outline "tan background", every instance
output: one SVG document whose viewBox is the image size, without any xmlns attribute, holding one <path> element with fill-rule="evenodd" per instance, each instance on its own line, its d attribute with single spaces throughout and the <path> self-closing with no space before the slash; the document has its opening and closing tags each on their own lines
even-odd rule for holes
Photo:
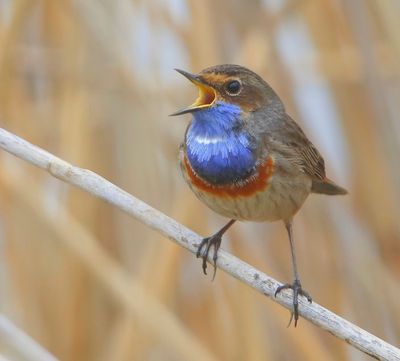
<svg viewBox="0 0 400 361">
<path fill-rule="evenodd" d="M 329 176 L 350 190 L 348 197 L 311 196 L 294 222 L 302 283 L 317 302 L 393 344 L 400 345 L 400 2 L 392 0 L 223 1 L 201 0 L 140 1 L 130 0 L 1 0 L 0 5 L 0 125 L 78 166 L 91 169 L 203 235 L 209 235 L 226 222 L 196 200 L 181 178 L 177 161 L 177 150 L 189 117 L 169 118 L 168 114 L 192 102 L 197 92 L 172 68 L 176 67 L 195 72 L 211 65 L 228 62 L 245 65 L 261 74 L 279 93 L 288 109 L 325 156 Z M 214 282 L 202 275 L 200 262 L 187 252 L 108 205 L 62 183 L 18 159 L 0 151 L 0 311 L 62 360 L 192 360 L 199 359 L 240 360 L 365 360 L 369 358 L 302 319 L 297 329 L 286 327 L 290 313 L 220 271 Z M 289 248 L 283 224 L 236 224 L 226 238 L 222 246 L 282 282 L 291 280 Z M 25 359 L 0 342 L 0 351 L 16 360 Z"/>
</svg>

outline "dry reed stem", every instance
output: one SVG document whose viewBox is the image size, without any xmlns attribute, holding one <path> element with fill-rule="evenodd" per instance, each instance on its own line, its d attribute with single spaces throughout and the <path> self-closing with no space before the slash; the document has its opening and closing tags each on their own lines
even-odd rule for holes
<svg viewBox="0 0 400 361">
<path fill-rule="evenodd" d="M 0 336 L 2 347 L 6 346 L 10 347 L 26 360 L 35 361 L 56 361 L 58 360 L 39 344 L 20 329 L 15 325 L 5 316 L 0 314 Z"/>
<path fill-rule="evenodd" d="M 10 172 L 0 172 L 0 184 L 8 189 L 24 202 L 24 206 L 30 209 L 37 222 L 44 221 L 51 231 L 65 248 L 79 259 L 86 269 L 92 274 L 97 281 L 105 287 L 116 301 L 120 303 L 123 319 L 132 324 L 135 320 L 141 325 L 152 331 L 154 336 L 161 340 L 164 347 L 185 360 L 189 359 L 195 361 L 215 361 L 216 359 L 184 326 L 180 321 L 171 314 L 165 306 L 152 296 L 137 282 L 126 274 L 122 268 L 106 253 L 91 234 L 67 212 L 59 210 L 56 218 L 52 212 L 38 211 L 38 204 L 40 204 L 40 191 L 29 186 L 24 187 L 23 182 Z M 119 352 L 123 353 L 125 348 L 119 349 L 120 344 L 124 343 L 124 339 L 115 340 L 118 336 L 112 335 L 109 348 L 106 348 L 106 356 Z M 109 357 L 104 360 L 120 360 L 120 358 Z M 118 331 L 119 325 L 118 319 L 116 325 L 117 331 L 121 336 L 123 332 Z M 118 341 L 118 345 L 113 344 Z"/>
<path fill-rule="evenodd" d="M 196 253 L 198 245 L 201 239 L 197 234 L 155 209 L 124 191 L 97 174 L 89 170 L 76 167 L 55 156 L 0 128 L 0 148 L 47 171 L 55 177 L 68 183 L 76 186 L 103 200 L 107 201 L 151 228 L 157 231 L 193 253 Z M 378 359 L 391 361 L 400 360 L 400 350 L 366 331 L 315 303 L 309 304 L 301 298 L 300 303 L 300 315 L 319 327 L 327 331 L 365 353 Z M 220 250 L 217 264 L 219 268 L 290 310 L 292 306 L 292 292 L 283 292 L 275 299 L 274 292 L 280 284 L 272 278 L 223 250 Z"/>
</svg>

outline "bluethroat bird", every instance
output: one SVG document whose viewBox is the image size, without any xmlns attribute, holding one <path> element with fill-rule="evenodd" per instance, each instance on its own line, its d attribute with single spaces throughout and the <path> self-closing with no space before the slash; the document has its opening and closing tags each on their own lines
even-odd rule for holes
<svg viewBox="0 0 400 361">
<path fill-rule="evenodd" d="M 202 240 L 197 252 L 197 257 L 201 257 L 203 271 L 206 275 L 208 254 L 213 246 L 214 277 L 215 277 L 217 256 L 223 234 L 237 221 L 284 221 L 290 244 L 294 282 L 279 286 L 276 290 L 275 296 L 284 289 L 291 289 L 293 293 L 293 310 L 291 315 L 296 327 L 298 319 L 298 296 L 304 296 L 310 303 L 313 299 L 302 288 L 297 267 L 293 236 L 292 224 L 293 218 L 310 193 L 333 195 L 343 195 L 348 192 L 326 177 L 324 159 L 299 126 L 286 112 L 282 101 L 270 86 L 257 74 L 242 66 L 226 64 L 210 67 L 197 74 L 192 74 L 182 70 L 175 69 L 198 87 L 199 93 L 197 100 L 190 106 L 170 115 L 192 114 L 192 119 L 187 128 L 184 141 L 180 148 L 180 164 L 184 178 L 196 196 L 210 208 L 221 215 L 231 220 L 215 234 Z"/>
</svg>

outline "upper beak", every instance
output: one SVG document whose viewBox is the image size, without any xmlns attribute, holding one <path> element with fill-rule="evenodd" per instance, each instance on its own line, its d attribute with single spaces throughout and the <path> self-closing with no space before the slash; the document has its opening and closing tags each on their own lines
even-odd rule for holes
<svg viewBox="0 0 400 361">
<path fill-rule="evenodd" d="M 216 93 L 214 89 L 210 86 L 205 83 L 200 76 L 178 69 L 174 69 L 178 72 L 184 76 L 198 87 L 199 91 L 199 95 L 195 102 L 190 106 L 173 113 L 169 115 L 172 116 L 181 115 L 209 107 L 213 104 L 216 98 Z"/>
</svg>

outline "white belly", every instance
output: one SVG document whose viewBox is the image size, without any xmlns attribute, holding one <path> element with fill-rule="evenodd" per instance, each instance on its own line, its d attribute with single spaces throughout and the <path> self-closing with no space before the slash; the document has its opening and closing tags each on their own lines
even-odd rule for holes
<svg viewBox="0 0 400 361">
<path fill-rule="evenodd" d="M 296 178 L 286 179 L 279 179 L 280 177 L 275 176 L 270 180 L 270 184 L 266 190 L 258 192 L 250 196 L 242 196 L 236 197 L 220 196 L 209 193 L 194 187 L 188 182 L 189 185 L 198 198 L 206 204 L 210 208 L 221 215 L 230 218 L 245 221 L 256 221 L 258 222 L 265 221 L 288 220 L 298 211 L 306 199 L 310 192 L 311 186 L 311 180 L 303 174 Z"/>
</svg>

